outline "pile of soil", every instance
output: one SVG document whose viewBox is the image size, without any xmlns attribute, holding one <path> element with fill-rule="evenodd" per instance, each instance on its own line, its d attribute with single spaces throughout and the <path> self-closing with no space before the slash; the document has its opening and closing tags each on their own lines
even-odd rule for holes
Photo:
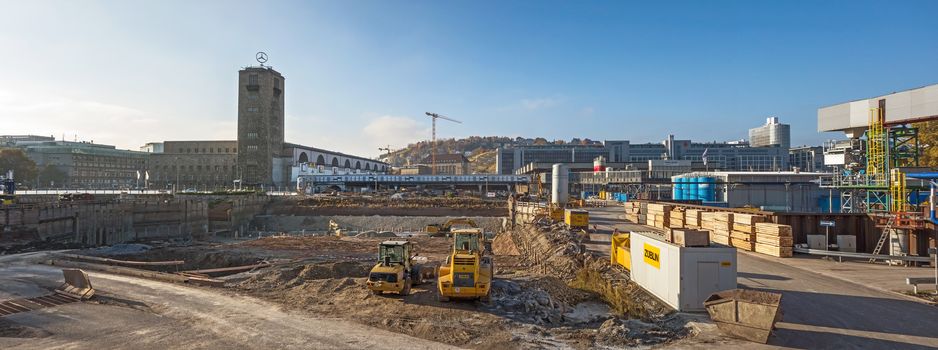
<svg viewBox="0 0 938 350">
<path fill-rule="evenodd" d="M 287 255 L 297 258 L 339 261 L 354 259 L 367 259 L 371 261 L 377 259 L 377 248 L 379 243 L 388 239 L 380 237 L 371 238 L 365 237 L 306 236 L 274 236 L 232 244 L 224 247 L 230 249 L 262 251 L 272 255 Z M 451 249 L 451 242 L 448 238 L 434 237 L 412 237 L 406 239 L 415 243 L 417 252 L 422 256 L 437 257 L 441 260 Z"/>
<path fill-rule="evenodd" d="M 330 222 L 336 223 L 340 229 L 348 231 L 368 231 L 423 232 L 427 225 L 444 223 L 448 220 L 460 217 L 444 216 L 401 216 L 379 215 L 270 215 L 268 216 L 258 216 L 253 222 L 254 226 L 264 231 L 271 232 L 324 232 L 330 229 Z M 470 216 L 469 218 L 486 231 L 495 232 L 501 230 L 503 218 L 495 216 Z"/>
<path fill-rule="evenodd" d="M 355 237 L 372 238 L 382 237 L 383 238 L 398 237 L 397 235 L 392 232 L 386 231 L 379 232 L 373 231 L 366 231 L 355 235 Z"/>
<path fill-rule="evenodd" d="M 121 260 L 144 261 L 169 261 L 182 260 L 184 264 L 176 266 L 142 266 L 138 268 L 163 271 L 176 271 L 206 269 L 251 265 L 275 258 L 272 256 L 261 252 L 246 250 L 235 250 L 219 249 L 219 247 L 203 246 L 146 248 L 142 245 L 123 248 L 92 249 L 80 252 L 78 254 L 113 258 Z M 138 253 L 129 253 L 134 250 Z"/>
</svg>

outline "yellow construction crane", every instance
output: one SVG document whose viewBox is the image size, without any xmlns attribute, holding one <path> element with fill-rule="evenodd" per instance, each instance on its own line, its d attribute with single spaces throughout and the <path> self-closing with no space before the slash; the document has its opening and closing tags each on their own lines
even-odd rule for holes
<svg viewBox="0 0 938 350">
<path fill-rule="evenodd" d="M 437 174 L 436 173 L 436 135 L 436 119 L 442 119 L 450 121 L 461 124 L 463 122 L 443 116 L 436 113 L 426 112 L 425 114 L 432 118 L 432 137 L 431 144 L 432 142 L 431 159 L 431 170 L 433 175 Z"/>
</svg>

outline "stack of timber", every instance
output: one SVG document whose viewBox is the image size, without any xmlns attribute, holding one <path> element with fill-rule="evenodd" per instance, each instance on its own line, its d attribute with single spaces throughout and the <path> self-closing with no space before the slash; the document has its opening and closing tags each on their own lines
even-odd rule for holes
<svg viewBox="0 0 938 350">
<path fill-rule="evenodd" d="M 653 226 L 659 228 L 669 228 L 670 223 L 669 216 L 672 206 L 670 205 L 651 203 L 647 203 L 647 212 L 646 225 Z"/>
<path fill-rule="evenodd" d="M 625 212 L 625 220 L 635 223 L 639 223 L 641 212 L 641 204 L 638 202 L 624 202 Z"/>
<path fill-rule="evenodd" d="M 676 228 L 680 229 L 685 227 L 685 212 L 683 207 L 674 207 L 669 213 L 669 228 Z"/>
<path fill-rule="evenodd" d="M 766 217 L 759 215 L 735 213 L 733 216 L 733 223 L 732 230 L 730 233 L 730 245 L 737 248 L 752 251 L 755 249 L 756 235 L 755 224 L 765 222 Z"/>
<path fill-rule="evenodd" d="M 646 225 L 648 224 L 647 215 L 648 207 L 647 209 L 648 202 L 642 201 L 644 202 L 640 202 L 640 211 L 638 224 Z"/>
<path fill-rule="evenodd" d="M 710 240 L 715 243 L 726 245 L 730 245 L 730 232 L 732 231 L 733 221 L 733 213 L 727 212 L 700 212 L 701 228 L 710 231 Z"/>
<path fill-rule="evenodd" d="M 793 238 L 791 226 L 771 223 L 755 223 L 755 234 L 756 238 L 754 247 L 754 251 L 764 254 L 783 258 L 792 257 Z"/>
<path fill-rule="evenodd" d="M 697 209 L 687 209 L 685 212 L 685 227 L 690 228 L 696 229 L 697 228 L 701 228 L 701 223 L 700 214 L 705 211 Z"/>
</svg>

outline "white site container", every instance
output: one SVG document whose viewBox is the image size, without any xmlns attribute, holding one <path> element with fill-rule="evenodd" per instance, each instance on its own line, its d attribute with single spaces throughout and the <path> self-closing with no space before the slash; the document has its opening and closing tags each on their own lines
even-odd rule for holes
<svg viewBox="0 0 938 350">
<path fill-rule="evenodd" d="M 736 248 L 721 246 L 699 247 L 682 247 L 663 241 L 663 237 L 654 233 L 633 231 L 630 236 L 631 279 L 652 294 L 679 311 L 705 311 L 703 303 L 714 292 L 737 288 L 737 263 Z"/>
</svg>

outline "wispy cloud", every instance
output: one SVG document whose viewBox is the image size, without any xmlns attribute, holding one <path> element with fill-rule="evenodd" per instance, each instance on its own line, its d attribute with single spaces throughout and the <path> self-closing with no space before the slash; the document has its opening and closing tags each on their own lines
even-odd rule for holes
<svg viewBox="0 0 938 350">
<path fill-rule="evenodd" d="M 58 138 L 64 136 L 71 141 L 77 133 L 79 140 L 93 140 L 98 143 L 112 144 L 125 149 L 135 149 L 147 142 L 164 140 L 165 135 L 173 135 L 173 139 L 236 139 L 236 122 L 222 123 L 206 119 L 189 119 L 182 128 L 178 123 L 169 123 L 161 122 L 171 116 L 162 116 L 132 107 L 106 102 L 47 95 L 37 96 L 27 93 L 16 93 L 9 91 L 0 91 L 0 120 L 13 121 L 4 126 L 4 133 L 52 135 Z"/>
<path fill-rule="evenodd" d="M 375 147 L 381 146 L 385 146 L 389 144 L 393 147 L 402 147 L 415 142 L 429 139 L 431 130 L 416 120 L 411 118 L 386 115 L 372 119 L 361 131 L 373 142 Z"/>
<path fill-rule="evenodd" d="M 522 109 L 529 110 L 539 110 L 551 108 L 556 106 L 562 103 L 563 98 L 551 97 L 545 98 L 535 98 L 523 99 L 519 102 Z"/>
</svg>

